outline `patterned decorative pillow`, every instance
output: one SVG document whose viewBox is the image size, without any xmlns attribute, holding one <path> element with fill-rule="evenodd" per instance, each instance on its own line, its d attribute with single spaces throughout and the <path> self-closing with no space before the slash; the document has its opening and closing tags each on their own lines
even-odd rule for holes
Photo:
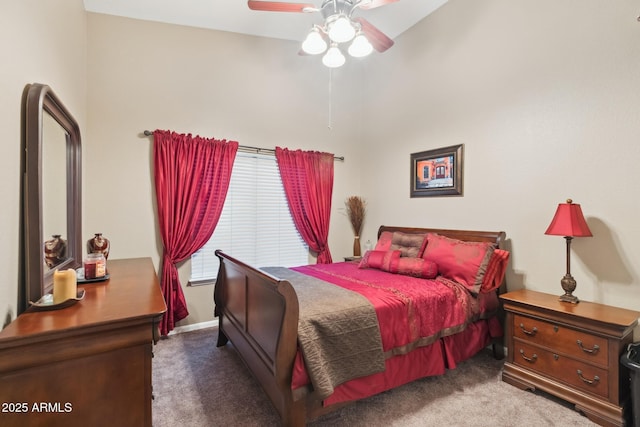
<svg viewBox="0 0 640 427">
<path fill-rule="evenodd" d="M 400 258 L 401 254 L 399 250 L 393 251 L 385 251 L 374 250 L 370 251 L 366 251 L 357 268 L 373 268 L 382 270 L 389 271 L 391 263 Z"/>
<path fill-rule="evenodd" d="M 401 250 L 401 257 L 421 257 L 422 254 L 427 243 L 426 233 L 413 234 L 411 233 L 383 231 L 385 232 L 382 232 L 374 250 L 378 251 Z"/>
<path fill-rule="evenodd" d="M 390 249 L 393 250 L 400 250 L 402 254 L 401 257 L 418 257 L 426 237 L 426 234 L 415 234 L 399 232 L 394 232 L 392 238 Z"/>
<path fill-rule="evenodd" d="M 440 274 L 446 278 L 457 282 L 468 288 L 471 292 L 476 294 L 480 291 L 489 261 L 497 245 L 486 242 L 468 242 L 450 238 L 433 233 L 427 235 L 428 242 L 422 258 L 426 260 L 432 261 L 436 263 Z"/>
<path fill-rule="evenodd" d="M 481 288 L 481 292 L 487 293 L 499 288 L 504 278 L 510 254 L 509 252 L 498 248 L 496 248 L 491 257 L 488 264 Z"/>
<path fill-rule="evenodd" d="M 435 262 L 426 260 L 422 258 L 408 257 L 401 257 L 396 261 L 391 263 L 389 272 L 421 278 L 430 279 L 434 279 L 438 274 L 438 267 Z"/>
</svg>

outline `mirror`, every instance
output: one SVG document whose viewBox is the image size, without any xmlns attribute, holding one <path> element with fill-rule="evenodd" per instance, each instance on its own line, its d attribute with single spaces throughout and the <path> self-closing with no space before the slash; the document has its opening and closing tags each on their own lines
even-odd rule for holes
<svg viewBox="0 0 640 427">
<path fill-rule="evenodd" d="M 26 86 L 23 101 L 23 145 L 24 151 L 23 174 L 23 240 L 24 244 L 23 271 L 24 285 L 19 304 L 20 313 L 27 309 L 30 301 L 34 302 L 52 290 L 54 270 L 80 267 L 82 261 L 81 224 L 81 140 L 78 124 L 50 88 L 42 84 L 32 84 Z"/>
<path fill-rule="evenodd" d="M 42 157 L 41 167 L 42 201 L 41 213 L 45 256 L 45 272 L 64 261 L 67 256 L 67 241 L 68 237 L 67 226 L 67 213 L 66 198 L 60 196 L 66 194 L 67 171 L 58 166 L 66 164 L 66 131 L 48 114 L 44 114 L 42 134 L 43 142 L 41 149 Z"/>
</svg>

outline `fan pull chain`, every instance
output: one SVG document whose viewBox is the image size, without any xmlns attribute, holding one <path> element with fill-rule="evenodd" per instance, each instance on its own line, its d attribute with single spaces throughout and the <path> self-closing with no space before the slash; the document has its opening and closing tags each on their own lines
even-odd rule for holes
<svg viewBox="0 0 640 427">
<path fill-rule="evenodd" d="M 332 70 L 333 69 L 329 68 L 329 98 L 328 119 L 328 129 L 332 131 Z"/>
</svg>

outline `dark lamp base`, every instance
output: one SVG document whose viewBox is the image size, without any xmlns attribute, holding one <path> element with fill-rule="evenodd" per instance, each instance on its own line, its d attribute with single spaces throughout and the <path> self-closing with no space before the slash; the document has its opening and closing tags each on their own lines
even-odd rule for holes
<svg viewBox="0 0 640 427">
<path fill-rule="evenodd" d="M 580 302 L 577 296 L 565 294 L 559 297 L 559 300 L 563 302 L 567 302 L 571 303 L 576 304 Z"/>
<path fill-rule="evenodd" d="M 567 274 L 562 278 L 561 283 L 562 288 L 565 292 L 565 294 L 560 296 L 558 300 L 565 302 L 569 302 L 575 304 L 579 303 L 579 299 L 571 293 L 576 289 L 577 283 L 568 271 Z"/>
</svg>

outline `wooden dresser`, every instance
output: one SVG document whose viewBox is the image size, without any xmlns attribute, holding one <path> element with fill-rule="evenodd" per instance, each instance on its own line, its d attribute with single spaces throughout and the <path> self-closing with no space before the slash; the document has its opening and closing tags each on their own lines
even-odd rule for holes
<svg viewBox="0 0 640 427">
<path fill-rule="evenodd" d="M 508 354 L 502 377 L 504 381 L 523 389 L 540 389 L 574 404 L 576 409 L 598 424 L 608 426 L 626 426 L 624 409 L 629 399 L 629 373 L 619 362 L 621 355 L 632 340 L 633 330 L 640 316 L 640 312 L 587 302 L 573 304 L 559 301 L 558 296 L 526 290 L 521 290 L 501 295 L 506 315 L 506 335 Z"/>
<path fill-rule="evenodd" d="M 0 426 L 152 426 L 151 401 L 152 397 L 151 370 L 152 346 L 158 335 L 158 324 L 166 308 L 151 258 L 108 261 L 109 280 L 78 286 L 85 289 L 85 298 L 70 307 L 53 311 L 25 312 L 0 332 Z"/>
</svg>

